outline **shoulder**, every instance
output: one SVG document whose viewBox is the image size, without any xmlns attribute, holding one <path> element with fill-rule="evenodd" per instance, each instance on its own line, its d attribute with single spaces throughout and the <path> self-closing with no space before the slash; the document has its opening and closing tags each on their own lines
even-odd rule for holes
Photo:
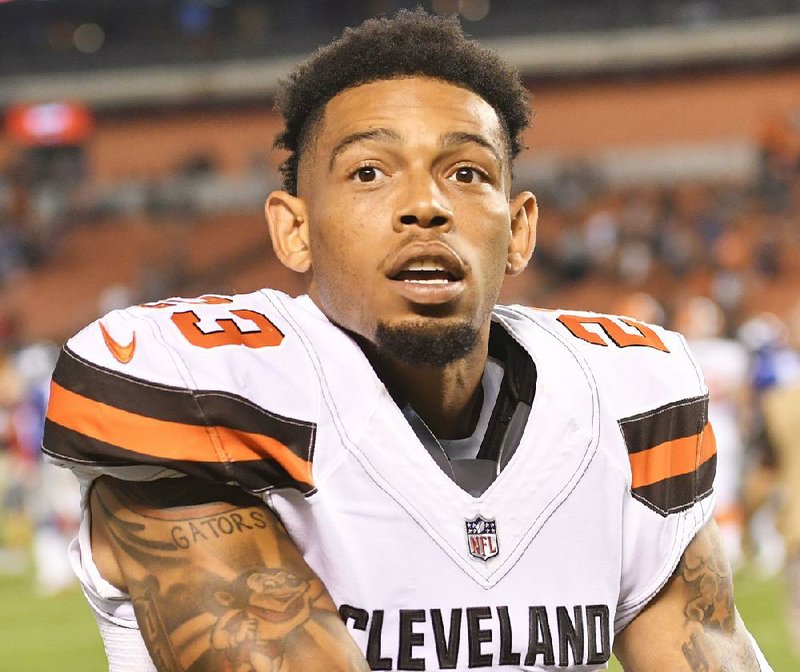
<svg viewBox="0 0 800 672">
<path fill-rule="evenodd" d="M 626 473 L 632 496 L 662 516 L 688 508 L 711 493 L 716 464 L 716 448 L 713 433 L 708 423 L 708 388 L 681 334 L 623 316 L 573 311 L 544 311 L 515 307 L 503 309 L 514 319 L 526 322 L 552 335 L 562 346 L 581 361 L 595 391 L 601 420 L 601 431 L 605 436 L 622 438 L 604 443 L 606 455 Z M 564 387 L 561 393 L 565 398 L 571 398 L 571 390 Z M 519 333 L 532 332 L 530 326 Z"/>
<path fill-rule="evenodd" d="M 278 293 L 265 291 L 247 295 L 227 296 L 208 295 L 195 299 L 171 299 L 112 312 L 89 325 L 65 344 L 53 375 L 43 450 L 55 461 L 110 473 L 116 467 L 139 480 L 173 472 L 200 476 L 223 482 L 247 479 L 259 469 L 247 469 L 260 462 L 266 481 L 251 477 L 253 488 L 303 481 L 310 488 L 310 463 L 319 404 L 318 379 L 308 357 L 308 342 L 316 338 L 315 331 L 333 327 L 312 315 L 304 315 L 303 303 Z"/>
<path fill-rule="evenodd" d="M 154 387 L 169 386 L 191 390 L 230 390 L 238 393 L 252 391 L 249 381 L 255 365 L 260 373 L 289 369 L 300 375 L 306 358 L 303 343 L 314 327 L 299 325 L 295 316 L 301 311 L 295 300 L 276 292 L 261 291 L 244 295 L 206 295 L 196 298 L 173 298 L 114 311 L 93 322 L 67 341 L 58 366 L 62 369 L 69 365 L 87 373 L 102 371 L 114 376 L 145 381 Z M 270 383 L 283 386 L 297 380 L 297 376 L 271 379 Z"/>
<path fill-rule="evenodd" d="M 716 467 L 716 445 L 708 420 L 708 389 L 683 337 L 678 333 L 624 316 L 578 311 L 545 311 L 511 307 L 503 310 L 520 324 L 517 331 L 536 345 L 535 331 L 545 332 L 581 362 L 597 398 L 599 447 L 605 459 L 624 477 L 625 487 L 621 533 L 621 580 L 615 627 L 619 631 L 648 604 L 668 580 L 688 544 L 713 511 L 713 483 Z M 573 407 L 575 396 L 571 387 L 562 384 L 559 393 Z"/>
<path fill-rule="evenodd" d="M 527 322 L 550 334 L 566 349 L 572 352 L 585 363 L 606 401 L 617 408 L 621 416 L 634 414 L 637 410 L 645 410 L 686 398 L 701 397 L 708 393 L 701 371 L 681 334 L 625 316 L 570 310 L 541 310 L 515 306 L 498 308 L 498 313 L 520 322 Z"/>
</svg>

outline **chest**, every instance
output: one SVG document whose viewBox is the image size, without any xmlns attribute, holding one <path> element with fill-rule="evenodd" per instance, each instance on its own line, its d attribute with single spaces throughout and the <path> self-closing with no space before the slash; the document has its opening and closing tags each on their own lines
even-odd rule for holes
<svg viewBox="0 0 800 672">
<path fill-rule="evenodd" d="M 599 669 L 610 655 L 614 617 L 620 589 L 622 499 L 627 488 L 621 475 L 603 459 L 598 430 L 570 424 L 545 429 L 535 411 L 515 456 L 482 497 L 474 498 L 453 484 L 409 431 L 393 422 L 391 414 L 376 415 L 355 443 L 339 454 L 338 462 L 308 499 L 292 493 L 275 494 L 271 500 L 306 559 L 326 585 L 349 628 L 374 669 L 476 669 L 509 666 L 513 669 Z M 325 434 L 320 433 L 318 451 L 325 451 Z"/>
</svg>

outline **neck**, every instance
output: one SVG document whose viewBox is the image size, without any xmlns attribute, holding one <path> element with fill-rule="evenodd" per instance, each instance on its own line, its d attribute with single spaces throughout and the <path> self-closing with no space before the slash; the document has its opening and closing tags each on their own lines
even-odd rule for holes
<svg viewBox="0 0 800 672">
<path fill-rule="evenodd" d="M 464 357 L 443 367 L 424 366 L 409 364 L 384 356 L 371 344 L 361 344 L 377 374 L 394 398 L 405 404 L 409 404 L 425 423 L 435 436 L 442 439 L 456 439 L 468 437 L 473 430 L 482 400 L 482 390 L 481 383 L 488 355 L 488 323 L 475 348 Z"/>
</svg>

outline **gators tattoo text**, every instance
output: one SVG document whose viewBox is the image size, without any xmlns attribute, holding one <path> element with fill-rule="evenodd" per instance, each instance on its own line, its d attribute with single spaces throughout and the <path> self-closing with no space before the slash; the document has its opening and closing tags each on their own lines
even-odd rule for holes
<svg viewBox="0 0 800 672">
<path fill-rule="evenodd" d="M 156 509 L 136 496 L 136 486 L 110 481 L 94 490 L 93 515 L 102 517 L 104 534 L 123 572 L 145 642 L 158 669 L 170 672 L 199 672 L 209 670 L 240 672 L 275 672 L 279 670 L 369 670 L 320 581 L 311 573 L 277 521 L 262 507 L 214 502 L 169 509 Z"/>
</svg>

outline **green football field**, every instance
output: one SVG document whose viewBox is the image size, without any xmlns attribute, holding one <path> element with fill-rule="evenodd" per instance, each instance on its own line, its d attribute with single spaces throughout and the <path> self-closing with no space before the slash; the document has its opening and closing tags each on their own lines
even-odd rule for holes
<svg viewBox="0 0 800 672">
<path fill-rule="evenodd" d="M 18 578 L 0 577 L 0 672 L 103 672 L 107 670 L 100 640 L 95 628 L 94 620 L 80 592 L 76 589 L 62 595 L 47 598 L 37 597 L 32 593 L 30 577 Z M 776 672 L 795 672 L 800 670 L 800 657 L 792 655 L 788 642 L 788 635 L 784 615 L 784 584 L 781 580 L 760 581 L 752 573 L 745 571 L 736 576 L 736 599 L 744 619 L 760 643 Z M 612 663 L 611 670 L 622 669 Z"/>
</svg>

